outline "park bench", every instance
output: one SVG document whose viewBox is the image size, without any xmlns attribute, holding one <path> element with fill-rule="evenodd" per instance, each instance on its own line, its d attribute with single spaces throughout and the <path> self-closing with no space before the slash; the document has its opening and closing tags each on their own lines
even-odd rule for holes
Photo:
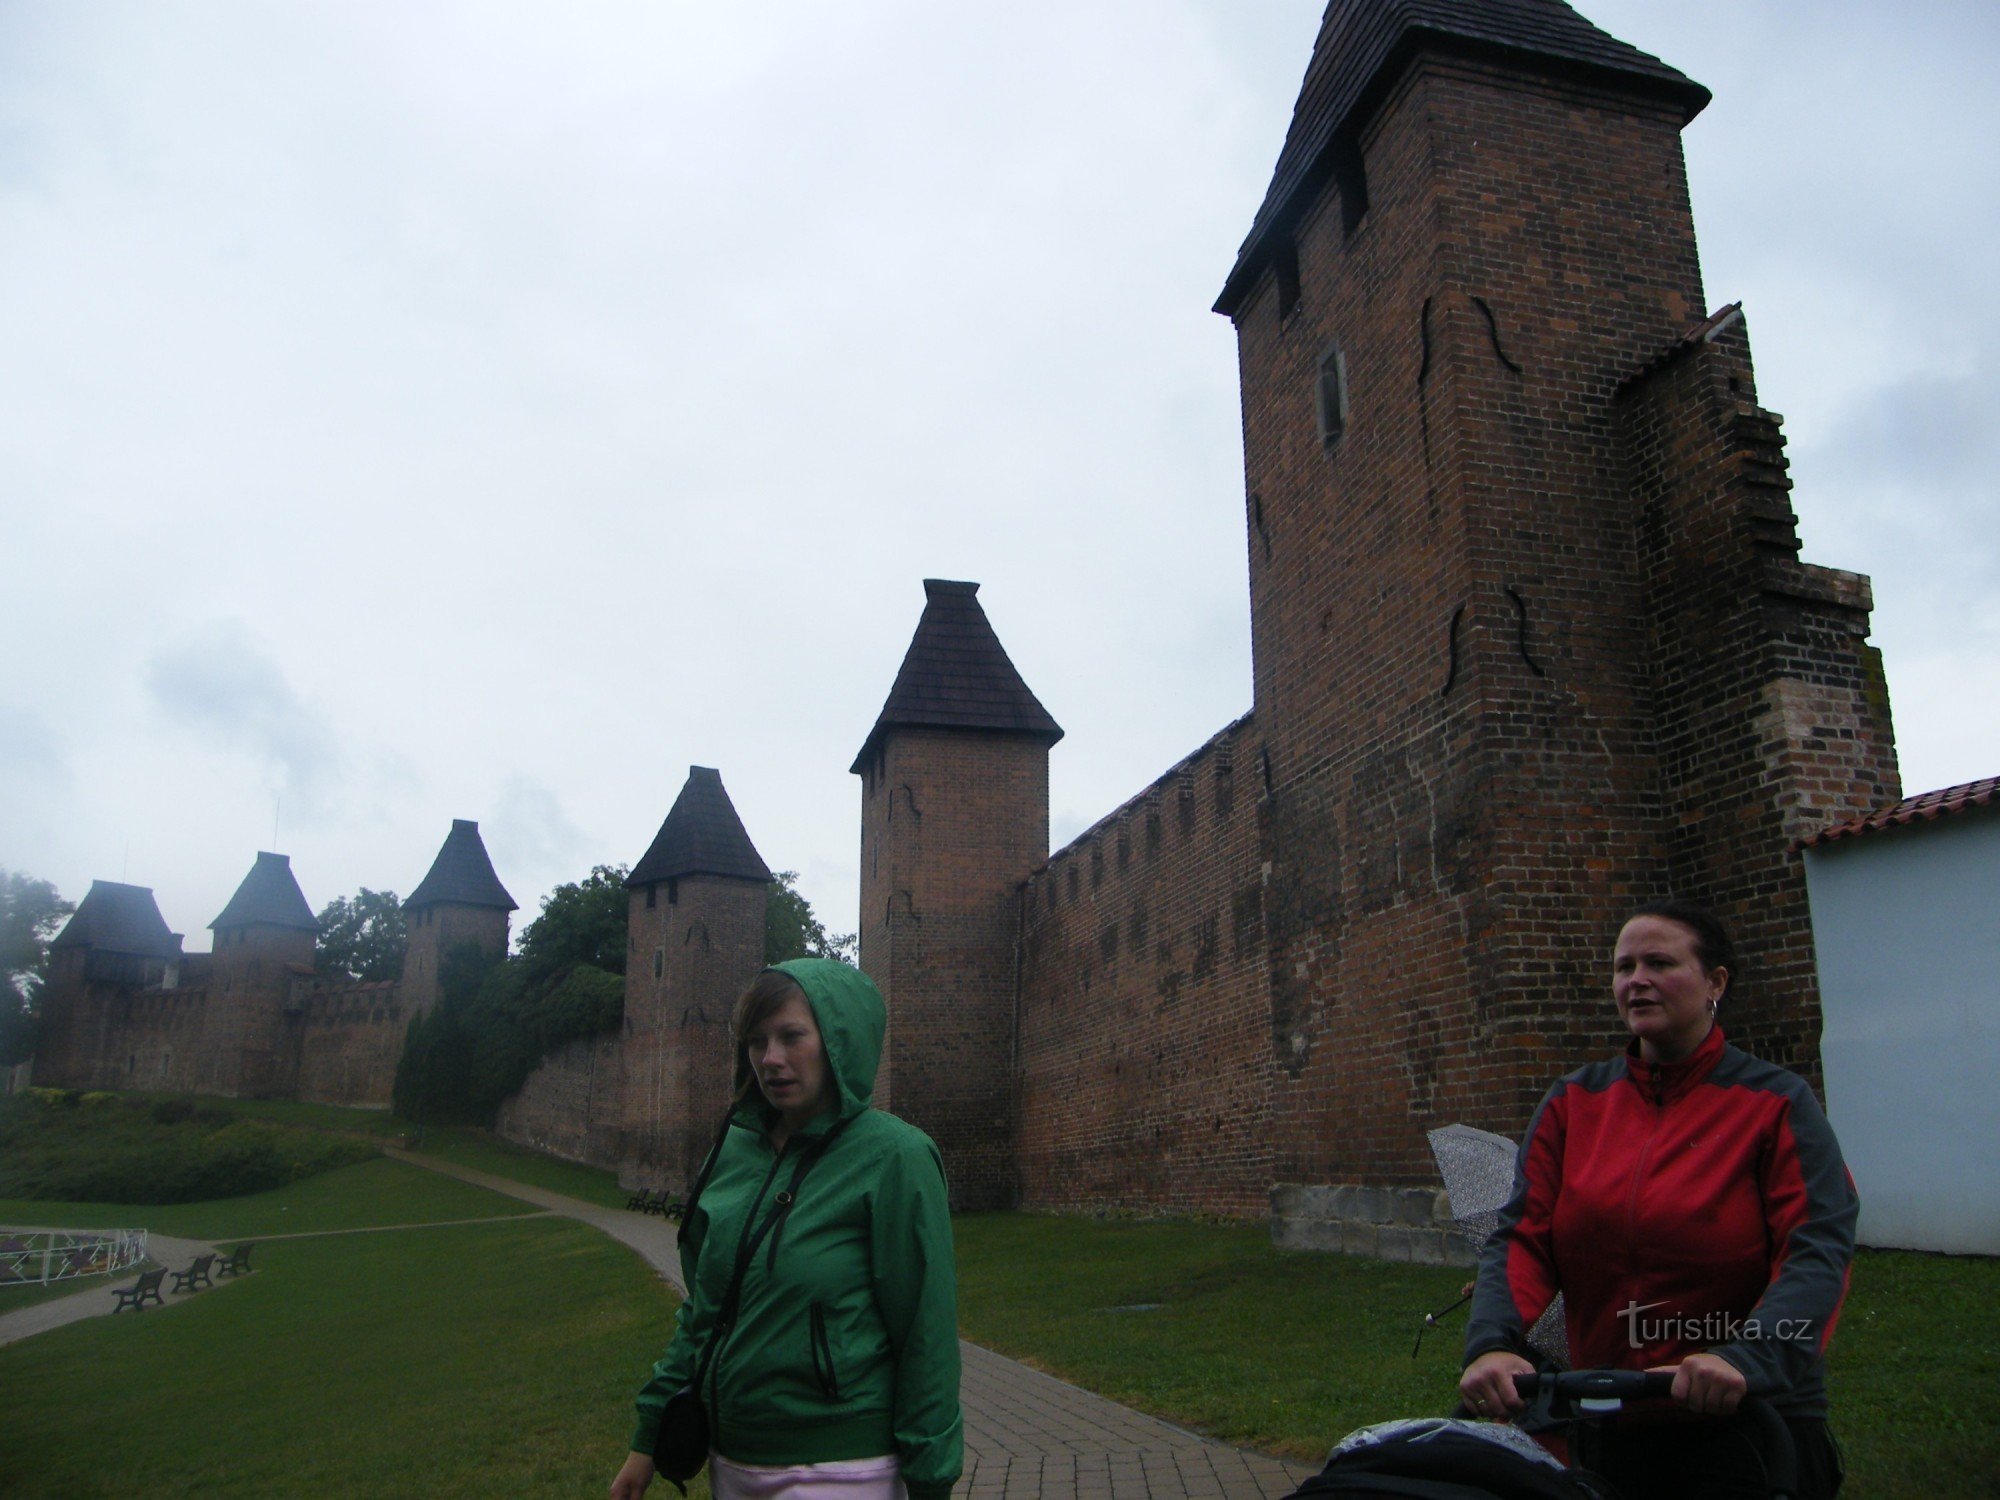
<svg viewBox="0 0 2000 1500">
<path fill-rule="evenodd" d="M 160 1289 L 167 1270 L 161 1267 L 143 1273 L 131 1288 L 116 1289 L 117 1301 L 114 1306 L 113 1313 L 129 1307 L 136 1312 L 142 1310 L 148 1300 L 164 1305 Z"/>
<path fill-rule="evenodd" d="M 245 1242 L 237 1247 L 217 1263 L 214 1269 L 216 1274 L 222 1276 L 228 1276 L 250 1272 L 249 1257 L 257 1242 Z"/>
<path fill-rule="evenodd" d="M 177 1294 L 212 1285 L 211 1270 L 217 1256 L 212 1253 L 198 1256 L 187 1270 L 174 1272 L 172 1291 Z"/>
<path fill-rule="evenodd" d="M 643 1190 L 629 1199 L 627 1207 L 643 1214 L 658 1214 L 663 1217 L 678 1218 L 680 1213 L 680 1203 L 665 1191 L 649 1192 Z"/>
</svg>

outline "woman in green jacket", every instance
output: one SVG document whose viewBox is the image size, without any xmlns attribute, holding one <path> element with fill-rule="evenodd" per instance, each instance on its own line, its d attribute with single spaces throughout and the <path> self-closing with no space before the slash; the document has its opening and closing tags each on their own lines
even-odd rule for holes
<svg viewBox="0 0 2000 1500">
<path fill-rule="evenodd" d="M 711 1434 L 710 1483 L 717 1500 L 823 1497 L 827 1500 L 945 1500 L 961 1469 L 962 1447 L 953 1250 L 943 1167 L 937 1149 L 924 1133 L 870 1105 L 886 1025 L 883 997 L 859 970 L 831 960 L 801 958 L 762 972 L 736 1003 L 737 1101 L 681 1238 L 682 1270 L 688 1289 L 670 1346 L 639 1395 L 632 1451 L 612 1485 L 613 1500 L 636 1500 L 654 1477 L 652 1455 L 662 1408 L 700 1369 Z M 743 1251 L 753 1242 L 732 1321 L 717 1323 Z"/>
</svg>

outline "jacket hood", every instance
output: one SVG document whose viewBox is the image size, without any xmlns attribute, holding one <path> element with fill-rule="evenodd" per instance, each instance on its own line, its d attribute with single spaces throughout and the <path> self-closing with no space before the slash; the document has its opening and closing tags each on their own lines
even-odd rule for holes
<svg viewBox="0 0 2000 1500">
<path fill-rule="evenodd" d="M 821 1035 L 829 1072 L 838 1091 L 839 1105 L 829 1118 L 845 1120 L 870 1108 L 886 1030 L 886 1005 L 878 989 L 864 973 L 848 964 L 829 959 L 801 958 L 770 966 L 773 971 L 788 975 L 806 995 Z M 738 1050 L 736 1083 L 746 1100 L 767 1114 L 769 1109 L 758 1093 L 745 1055 Z"/>
</svg>

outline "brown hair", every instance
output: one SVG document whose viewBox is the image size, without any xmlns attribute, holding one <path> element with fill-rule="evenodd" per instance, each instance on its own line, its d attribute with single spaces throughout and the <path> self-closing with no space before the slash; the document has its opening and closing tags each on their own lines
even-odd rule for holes
<svg viewBox="0 0 2000 1500">
<path fill-rule="evenodd" d="M 767 969 L 760 972 L 740 994 L 734 1005 L 731 1024 L 736 1062 L 736 1101 L 740 1103 L 756 1091 L 755 1076 L 747 1061 L 747 1045 L 750 1032 L 795 996 L 804 999 L 804 991 L 790 975 L 778 970 Z"/>
</svg>

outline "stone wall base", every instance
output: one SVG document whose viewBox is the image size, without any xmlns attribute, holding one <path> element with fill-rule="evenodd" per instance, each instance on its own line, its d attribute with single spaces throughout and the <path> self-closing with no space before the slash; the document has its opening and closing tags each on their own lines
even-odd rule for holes
<svg viewBox="0 0 2000 1500">
<path fill-rule="evenodd" d="M 1448 1197 L 1442 1189 L 1372 1187 L 1348 1184 L 1332 1185 L 1276 1184 L 1271 1189 L 1271 1234 L 1277 1248 L 1371 1256 L 1391 1261 L 1438 1266 L 1472 1266 L 1476 1257 L 1471 1243 L 1453 1226 Z"/>
</svg>

